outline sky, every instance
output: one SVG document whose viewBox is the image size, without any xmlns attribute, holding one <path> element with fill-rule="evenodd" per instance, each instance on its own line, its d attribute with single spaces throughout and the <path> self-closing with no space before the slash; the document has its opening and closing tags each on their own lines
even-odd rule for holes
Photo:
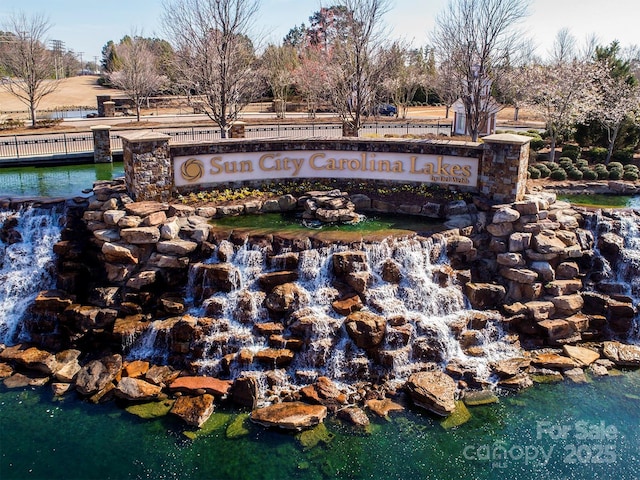
<svg viewBox="0 0 640 480">
<path fill-rule="evenodd" d="M 48 33 L 48 39 L 63 40 L 66 49 L 81 52 L 84 61 L 100 60 L 102 47 L 110 40 L 117 41 L 127 34 L 137 32 L 148 37 L 164 37 L 161 22 L 163 9 L 161 0 L 0 0 L 0 26 L 12 12 L 22 11 L 28 14 L 43 13 L 48 16 L 52 26 Z M 533 39 L 538 56 L 547 57 L 557 31 L 568 27 L 580 46 L 590 34 L 596 34 L 600 44 L 608 44 L 617 38 L 622 46 L 640 45 L 640 0 L 531 0 L 530 15 L 521 26 L 523 33 Z M 449 0 L 391 0 L 392 9 L 383 17 L 391 38 L 404 40 L 416 46 L 423 46 L 429 43 L 429 34 L 433 29 L 435 16 L 446 7 Z M 256 22 L 256 31 L 262 34 L 267 43 L 279 43 L 291 28 L 304 22 L 308 25 L 308 18 L 322 6 L 332 5 L 331 0 L 262 0 L 261 12 Z"/>
</svg>

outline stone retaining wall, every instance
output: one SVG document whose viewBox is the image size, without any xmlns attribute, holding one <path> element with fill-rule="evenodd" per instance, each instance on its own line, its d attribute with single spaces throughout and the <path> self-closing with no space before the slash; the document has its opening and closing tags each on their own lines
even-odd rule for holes
<svg viewBox="0 0 640 480">
<path fill-rule="evenodd" d="M 169 148 L 168 139 L 151 131 L 123 135 L 124 161 L 129 192 L 135 200 L 150 200 L 165 201 L 180 190 L 175 185 L 172 158 L 177 157 L 244 152 L 295 151 L 312 150 L 334 150 L 354 152 L 387 152 L 451 156 L 478 159 L 478 184 L 471 186 L 452 184 L 448 187 L 453 190 L 480 192 L 492 199 L 500 202 L 520 200 L 524 194 L 526 183 L 528 155 L 530 138 L 507 134 L 487 136 L 483 140 L 485 144 L 444 140 L 372 139 L 345 138 L 341 139 L 234 139 L 211 143 L 194 143 L 187 145 L 173 145 Z M 231 184 L 218 184 L 202 185 L 192 188 L 225 187 Z M 201 169 L 206 167 L 194 164 L 192 168 Z M 353 172 L 353 179 L 358 179 L 357 172 Z"/>
</svg>

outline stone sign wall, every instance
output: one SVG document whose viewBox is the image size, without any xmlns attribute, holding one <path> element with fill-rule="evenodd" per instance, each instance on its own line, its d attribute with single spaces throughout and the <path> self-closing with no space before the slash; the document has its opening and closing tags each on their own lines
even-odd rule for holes
<svg viewBox="0 0 640 480">
<path fill-rule="evenodd" d="M 169 146 L 169 136 L 153 132 L 138 132 L 122 136 L 127 187 L 135 200 L 165 200 L 174 194 L 209 187 L 228 186 L 232 184 L 248 183 L 254 185 L 263 181 L 319 178 L 340 180 L 351 179 L 389 182 L 442 184 L 456 190 L 480 192 L 500 202 L 520 200 L 524 194 L 529 146 L 529 138 L 516 135 L 494 135 L 483 138 L 484 143 L 437 140 L 345 138 L 339 139 L 228 139 L 212 143 L 199 143 Z"/>
</svg>

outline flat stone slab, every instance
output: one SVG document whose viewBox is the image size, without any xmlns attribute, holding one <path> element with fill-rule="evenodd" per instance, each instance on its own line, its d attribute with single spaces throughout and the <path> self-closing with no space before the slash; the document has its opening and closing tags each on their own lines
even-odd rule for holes
<svg viewBox="0 0 640 480">
<path fill-rule="evenodd" d="M 185 376 L 183 377 L 179 377 L 170 384 L 169 388 L 173 391 L 192 392 L 190 393 L 202 392 L 218 396 L 222 396 L 227 394 L 232 384 L 232 382 L 228 380 L 221 380 L 213 377 L 203 376 Z"/>
<path fill-rule="evenodd" d="M 255 410 L 252 412 L 250 417 L 253 422 L 267 427 L 276 427 L 288 430 L 301 430 L 313 427 L 323 422 L 327 414 L 327 408 L 322 405 L 311 405 L 301 402 L 284 402 Z"/>
</svg>

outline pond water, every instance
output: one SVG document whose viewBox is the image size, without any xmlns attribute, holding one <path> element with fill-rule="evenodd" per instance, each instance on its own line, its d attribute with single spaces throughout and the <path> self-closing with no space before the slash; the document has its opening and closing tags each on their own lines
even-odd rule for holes
<svg viewBox="0 0 640 480">
<path fill-rule="evenodd" d="M 20 167 L 0 168 L 0 196 L 19 197 L 70 197 L 82 195 L 83 190 L 92 187 L 94 182 L 98 180 L 109 180 L 124 175 L 123 162 L 80 165 L 70 165 L 50 167 Z"/>
<path fill-rule="evenodd" d="M 288 238 L 307 237 L 328 241 L 339 241 L 346 242 L 366 238 L 370 240 L 379 236 L 381 239 L 388 236 L 403 236 L 417 234 L 429 235 L 444 229 L 442 222 L 423 217 L 397 214 L 373 215 L 365 216 L 360 222 L 349 224 L 325 224 L 304 222 L 299 214 L 268 213 L 266 214 L 229 217 L 213 220 L 212 223 L 216 229 L 226 231 L 230 230 L 248 235 L 260 235 L 277 234 Z"/>
<path fill-rule="evenodd" d="M 456 428 L 444 429 L 440 419 L 413 408 L 392 415 L 389 420 L 373 419 L 371 433 L 362 433 L 329 420 L 324 431 L 318 432 L 324 440 L 314 447 L 304 447 L 295 435 L 262 428 L 245 421 L 246 413 L 220 408 L 197 437 L 172 417 L 143 420 L 112 404 L 92 405 L 74 398 L 52 401 L 48 388 L 9 391 L 0 385 L 0 478 L 7 479 L 203 479 L 213 480 L 236 479 L 440 479 L 609 479 L 626 480 L 637 479 L 640 469 L 640 372 L 636 371 L 614 378 L 594 379 L 593 383 L 578 385 L 567 382 L 550 385 L 540 384 L 517 395 L 501 397 L 498 404 L 470 408 L 471 420 Z"/>
<path fill-rule="evenodd" d="M 636 196 L 593 194 L 575 194 L 573 195 L 558 195 L 559 200 L 567 201 L 575 205 L 587 207 L 600 208 L 640 208 L 640 197 Z"/>
</svg>

